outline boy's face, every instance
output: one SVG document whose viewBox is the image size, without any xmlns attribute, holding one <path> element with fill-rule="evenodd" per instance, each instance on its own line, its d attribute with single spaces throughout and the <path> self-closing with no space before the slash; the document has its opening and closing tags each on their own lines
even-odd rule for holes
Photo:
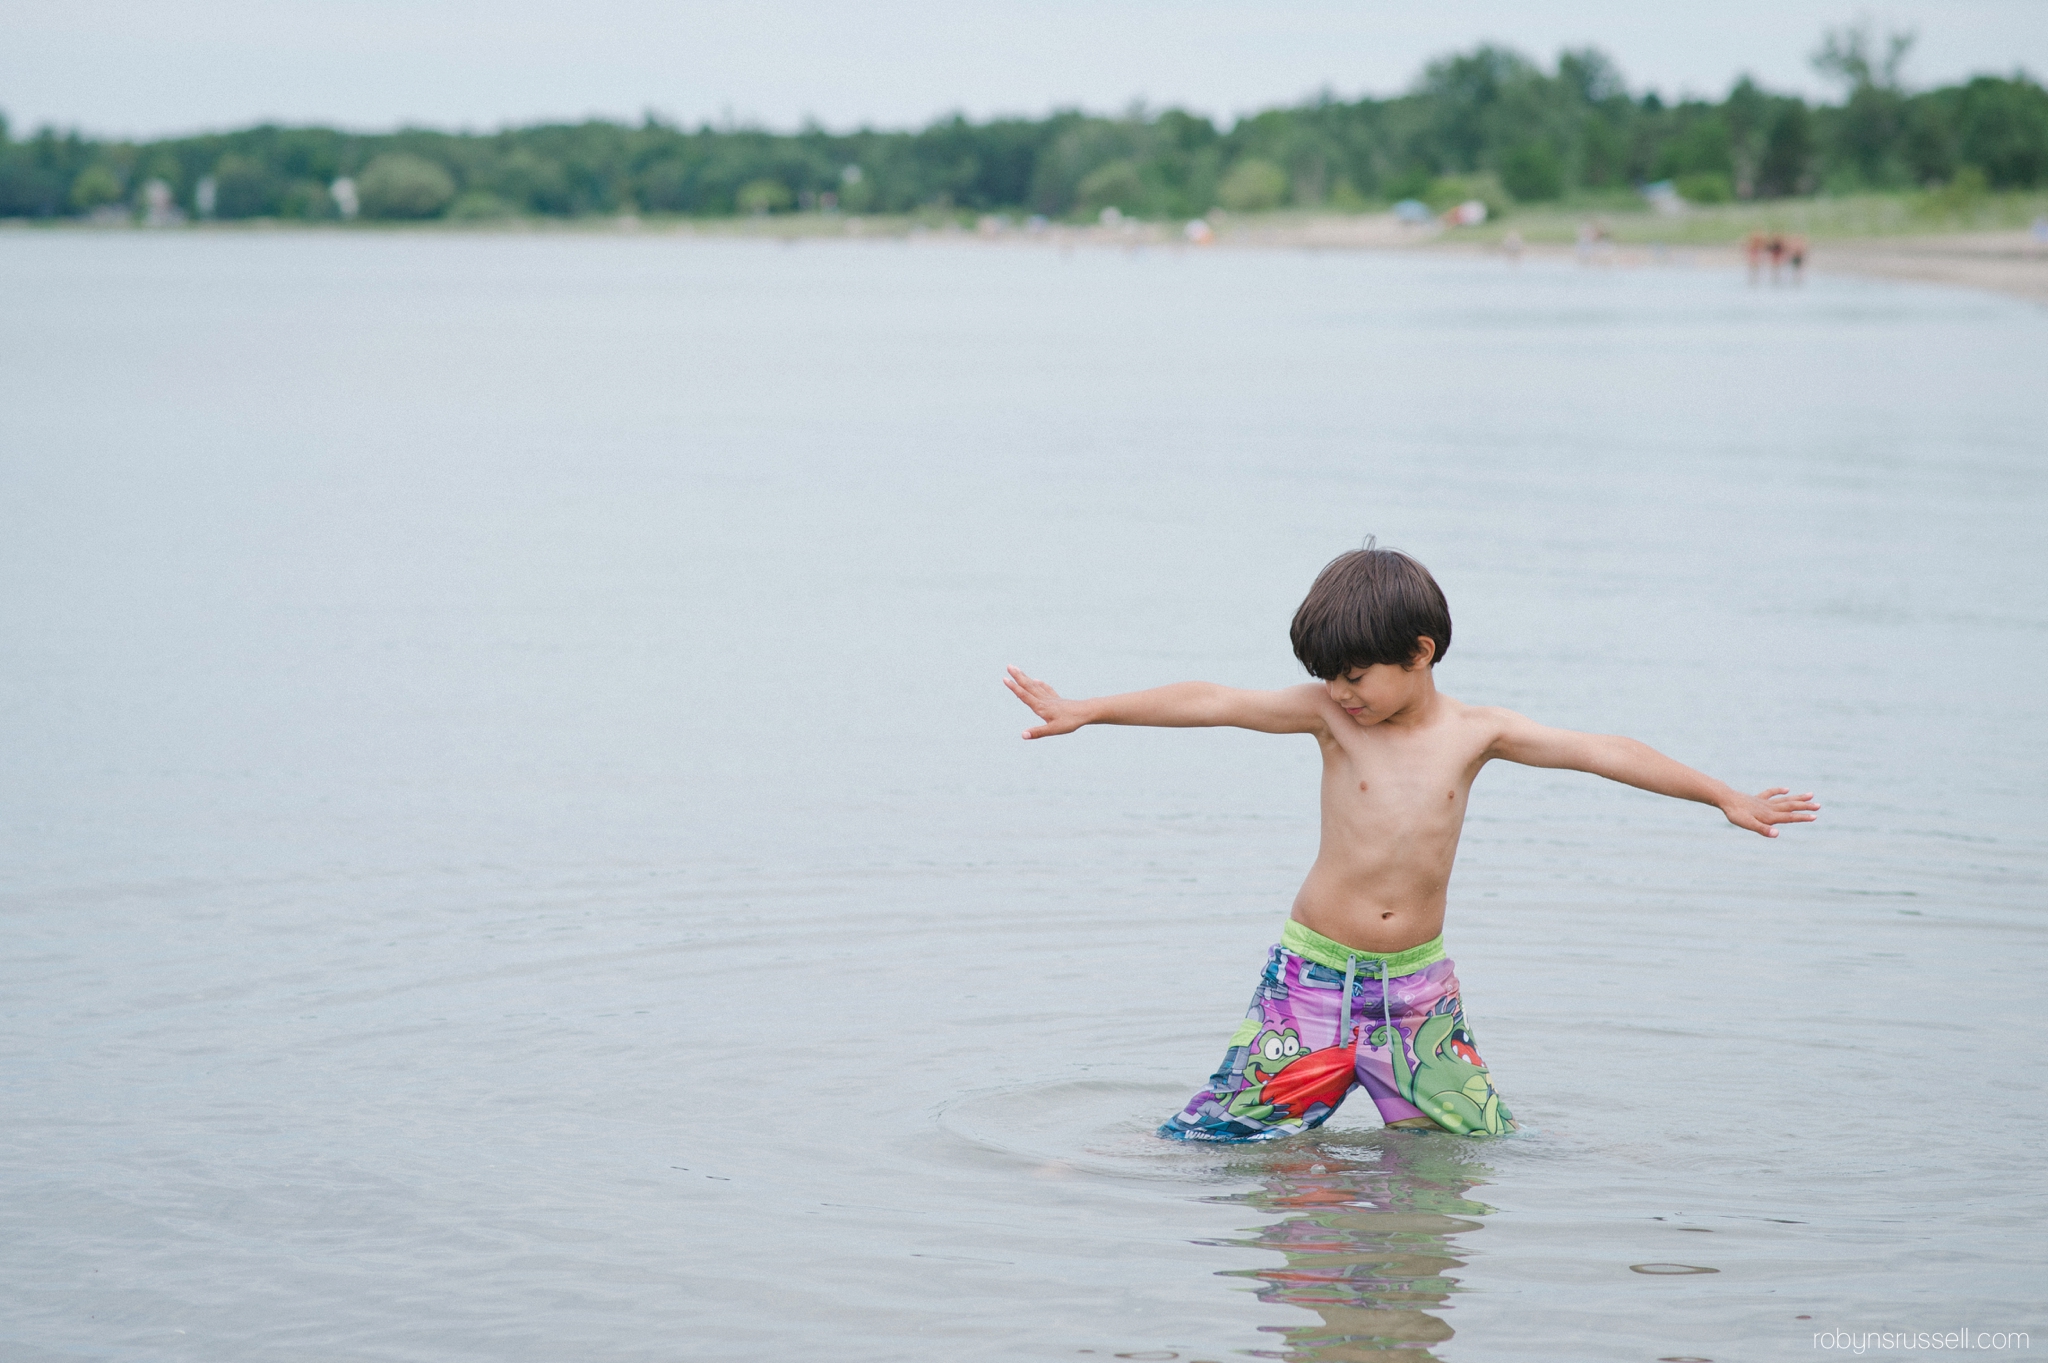
<svg viewBox="0 0 2048 1363">
<path fill-rule="evenodd" d="M 1434 651 L 1434 641 L 1423 639 L 1416 659 L 1407 666 L 1383 663 L 1351 668 L 1324 683 L 1330 697 L 1359 723 L 1369 725 L 1383 721 L 1409 704 L 1427 677 L 1429 661 Z"/>
</svg>

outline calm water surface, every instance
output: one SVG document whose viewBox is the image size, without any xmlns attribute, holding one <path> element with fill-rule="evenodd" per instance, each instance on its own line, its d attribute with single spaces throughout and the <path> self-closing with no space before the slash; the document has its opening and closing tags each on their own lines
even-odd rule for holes
<svg viewBox="0 0 2048 1363">
<path fill-rule="evenodd" d="M 1774 292 L 1712 270 L 1609 271 L 1403 257 L 393 235 L 0 235 L 0 859 L 8 949 L 0 959 L 0 1349 L 10 1360 L 1360 1359 L 1811 1359 L 1819 1329 L 2048 1329 L 2043 1155 L 2048 614 L 2048 313 L 1991 297 L 1827 279 Z M 1291 683 L 1285 623 L 1317 567 L 1370 532 L 1432 565 L 1458 621 L 1441 685 L 1564 725 L 1635 734 L 1738 784 L 1819 790 L 1824 822 L 1766 843 L 1688 807 L 1569 774 L 1491 768 L 1476 787 L 1448 930 L 1475 1031 L 1525 1131 L 1492 1143 L 1379 1131 L 1364 1102 L 1317 1135 L 1254 1149 L 1184 1149 L 1147 1134 L 1213 1068 L 1314 848 L 1317 754 L 1306 738 L 1105 730 L 1028 746 L 998 670 L 1016 661 L 1076 694 L 1184 679 Z"/>
</svg>

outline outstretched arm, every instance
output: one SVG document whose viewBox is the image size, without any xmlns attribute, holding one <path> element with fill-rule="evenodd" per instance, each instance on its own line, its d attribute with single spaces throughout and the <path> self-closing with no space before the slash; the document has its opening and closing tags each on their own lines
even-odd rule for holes
<svg viewBox="0 0 2048 1363">
<path fill-rule="evenodd" d="M 1271 733 L 1323 732 L 1327 721 L 1320 706 L 1327 701 L 1322 688 L 1307 684 L 1275 691 L 1240 690 L 1205 682 L 1185 682 L 1132 693 L 1089 699 L 1063 699 L 1048 683 L 1032 678 L 1012 665 L 1003 679 L 1005 686 L 1045 722 L 1023 733 L 1027 740 L 1068 733 L 1091 723 L 1168 727 L 1230 726 Z"/>
<path fill-rule="evenodd" d="M 1634 739 L 1619 736 L 1587 734 L 1543 726 L 1512 712 L 1501 710 L 1501 729 L 1486 755 L 1532 766 L 1580 770 L 1656 793 L 1716 806 L 1735 825 L 1768 837 L 1777 837 L 1777 824 L 1813 821 L 1819 808 L 1811 793 L 1793 795 L 1788 788 L 1773 788 L 1752 796 L 1737 792 L 1727 784 L 1688 767 Z"/>
</svg>

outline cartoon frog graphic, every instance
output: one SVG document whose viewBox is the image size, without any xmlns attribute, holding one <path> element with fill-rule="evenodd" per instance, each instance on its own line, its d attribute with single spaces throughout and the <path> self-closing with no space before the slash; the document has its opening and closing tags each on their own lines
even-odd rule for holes
<svg viewBox="0 0 2048 1363">
<path fill-rule="evenodd" d="M 1390 1045 L 1394 1081 L 1399 1094 L 1448 1131 L 1460 1134 L 1502 1134 L 1512 1129 L 1512 1116 L 1495 1092 L 1454 997 L 1444 997 L 1416 1029 L 1412 1043 L 1415 1059 L 1411 1064 L 1403 1035 L 1396 1029 Z M 1389 1028 L 1383 1024 L 1373 1030 L 1368 1042 L 1375 1048 L 1389 1045 Z"/>
<path fill-rule="evenodd" d="M 1255 1018 L 1246 1018 L 1231 1044 L 1249 1046 L 1249 1053 L 1244 1063 L 1245 1084 L 1232 1098 L 1227 1109 L 1232 1116 L 1257 1121 L 1274 1121 L 1272 1106 L 1263 1096 L 1265 1083 L 1304 1051 L 1298 1030 L 1290 1026 L 1275 1026 Z"/>
<path fill-rule="evenodd" d="M 1303 1043 L 1297 1030 L 1290 1026 L 1258 1028 L 1258 1024 L 1248 1019 L 1240 1031 L 1250 1031 L 1251 1053 L 1245 1063 L 1246 1086 L 1233 1097 L 1227 1109 L 1231 1116 L 1258 1122 L 1275 1122 L 1306 1118 L 1317 1103 L 1334 1110 L 1353 1082 L 1354 1054 L 1351 1047 L 1339 1045 L 1312 1051 Z"/>
</svg>

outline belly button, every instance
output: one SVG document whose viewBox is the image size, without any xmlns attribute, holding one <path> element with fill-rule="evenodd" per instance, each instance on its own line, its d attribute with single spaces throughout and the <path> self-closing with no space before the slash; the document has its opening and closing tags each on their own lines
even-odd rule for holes
<svg viewBox="0 0 2048 1363">
<path fill-rule="evenodd" d="M 1358 784 L 1358 788 L 1363 791 L 1368 789 L 1368 783 L 1362 779 Z"/>
<path fill-rule="evenodd" d="M 1383 920 L 1392 918 L 1395 915 L 1390 911 L 1383 911 L 1382 916 Z"/>
</svg>

